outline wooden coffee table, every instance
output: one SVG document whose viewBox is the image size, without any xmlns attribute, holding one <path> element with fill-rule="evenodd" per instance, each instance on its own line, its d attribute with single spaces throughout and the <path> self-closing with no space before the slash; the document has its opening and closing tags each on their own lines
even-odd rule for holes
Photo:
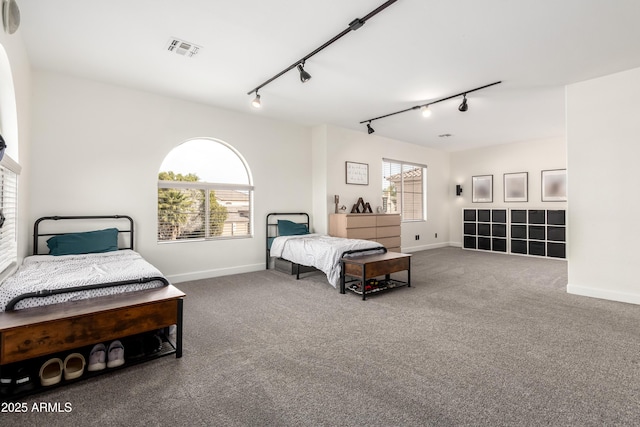
<svg viewBox="0 0 640 427">
<path fill-rule="evenodd" d="M 348 287 L 351 291 L 362 295 L 362 299 L 365 300 L 367 295 L 377 292 L 393 288 L 404 286 L 410 287 L 411 278 L 410 263 L 411 254 L 407 254 L 391 252 L 386 253 L 352 257 L 345 257 L 341 258 L 341 266 L 340 293 L 344 294 L 346 290 L 346 277 L 352 277 L 360 280 L 360 287 Z M 407 271 L 407 281 L 402 281 L 391 279 L 391 274 L 399 271 Z M 365 288 L 368 280 L 377 278 L 384 275 L 384 280 L 378 281 L 378 286 L 369 290 Z"/>
</svg>

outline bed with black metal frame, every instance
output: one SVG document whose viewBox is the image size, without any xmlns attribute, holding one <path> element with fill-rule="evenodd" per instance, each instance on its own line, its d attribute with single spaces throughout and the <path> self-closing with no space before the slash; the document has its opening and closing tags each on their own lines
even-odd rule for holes
<svg viewBox="0 0 640 427">
<path fill-rule="evenodd" d="M 287 273 L 296 275 L 296 279 L 300 279 L 300 274 L 306 272 L 322 270 L 323 268 L 331 285 L 340 290 L 337 280 L 340 276 L 340 259 L 346 256 L 350 257 L 354 257 L 376 253 L 386 253 L 387 249 L 377 242 L 326 236 L 318 236 L 323 240 L 316 245 L 313 240 L 306 240 L 303 250 L 312 251 L 325 245 L 329 240 L 343 245 L 342 249 L 337 249 L 338 256 L 332 266 L 333 272 L 328 272 L 326 266 L 322 266 L 317 264 L 311 265 L 303 264 L 284 258 L 275 258 L 274 267 L 278 261 L 283 261 L 290 264 L 290 267 L 285 267 Z M 310 218 L 308 214 L 303 212 L 276 212 L 267 214 L 266 221 L 266 269 L 270 268 L 272 255 L 271 248 L 275 238 L 280 237 L 279 222 L 284 219 L 306 227 L 307 232 L 310 232 Z M 316 260 L 317 256 L 309 256 L 310 259 Z M 304 237 L 304 232 L 299 236 L 293 237 Z M 334 279 L 332 284 L 330 276 Z"/>
<path fill-rule="evenodd" d="M 173 354 L 178 358 L 182 357 L 183 313 L 183 301 L 185 294 L 174 286 L 162 274 L 149 277 L 110 281 L 83 286 L 60 289 L 46 289 L 17 296 L 7 306 L 6 310 L 0 313 L 0 371 L 44 357 L 79 349 L 85 350 L 93 345 L 155 331 L 162 335 L 162 350 L 154 354 L 153 358 Z M 34 258 L 42 255 L 40 239 L 68 235 L 71 231 L 43 233 L 40 229 L 44 221 L 96 221 L 100 223 L 104 220 L 125 221 L 128 225 L 118 229 L 118 249 L 134 251 L 134 223 L 131 217 L 124 215 L 102 215 L 98 216 L 51 216 L 38 219 L 34 224 L 33 247 Z M 151 288 L 103 296 L 80 299 L 27 308 L 15 308 L 22 301 L 47 298 L 56 295 L 109 288 L 115 291 L 124 285 L 150 284 L 154 282 Z M 1 396 L 2 400 L 18 398 L 18 395 Z M 150 359 L 141 358 L 135 361 L 127 362 L 124 366 Z M 103 372 L 87 372 L 84 377 L 96 375 Z M 64 263 L 63 257 L 56 257 Z"/>
<path fill-rule="evenodd" d="M 308 214 L 296 212 L 292 213 L 279 213 L 276 212 L 267 214 L 266 221 L 266 269 L 270 269 L 271 259 L 271 255 L 270 251 L 273 240 L 279 236 L 278 227 L 278 219 L 285 218 L 289 218 L 298 224 L 305 225 L 308 231 L 310 228 L 310 218 Z M 274 259 L 274 268 L 290 274 L 295 274 L 298 280 L 301 273 L 312 272 L 318 271 L 315 267 L 302 265 L 291 261 L 280 258 Z"/>
</svg>

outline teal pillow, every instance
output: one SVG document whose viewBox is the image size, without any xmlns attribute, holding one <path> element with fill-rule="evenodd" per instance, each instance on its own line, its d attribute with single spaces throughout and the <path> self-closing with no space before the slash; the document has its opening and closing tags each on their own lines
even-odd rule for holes
<svg viewBox="0 0 640 427">
<path fill-rule="evenodd" d="M 100 253 L 118 250 L 118 229 L 113 228 L 108 229 L 78 233 L 74 233 L 64 234 L 52 237 L 47 240 L 47 245 L 50 251 L 49 254 L 55 256 L 77 254 Z"/>
<path fill-rule="evenodd" d="M 278 232 L 280 236 L 300 235 L 309 234 L 309 231 L 306 224 L 301 224 L 286 220 L 278 220 Z"/>
</svg>

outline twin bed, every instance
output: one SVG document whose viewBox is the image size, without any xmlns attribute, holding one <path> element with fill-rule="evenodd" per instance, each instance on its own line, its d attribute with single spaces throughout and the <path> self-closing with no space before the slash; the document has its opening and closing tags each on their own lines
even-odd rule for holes
<svg viewBox="0 0 640 427">
<path fill-rule="evenodd" d="M 10 377 L 1 371 L 15 371 L 19 365 L 40 361 L 44 357 L 86 348 L 95 344 L 151 332 L 162 332 L 164 349 L 159 355 L 173 354 L 182 357 L 182 326 L 184 293 L 169 283 L 159 270 L 134 251 L 134 223 L 130 217 L 121 215 L 106 216 L 60 216 L 40 218 L 34 225 L 33 256 L 27 257 L 15 273 L 4 280 L 0 286 L 0 371 L 4 380 Z M 68 223 L 81 224 L 103 224 L 116 223 L 115 227 L 89 231 L 69 232 Z M 62 231 L 41 231 L 44 225 L 55 230 L 58 223 L 65 223 Z M 45 239 L 50 252 L 43 255 L 41 250 Z M 175 333 L 168 332 L 175 326 Z"/>
<path fill-rule="evenodd" d="M 163 331 L 163 338 L 168 347 L 160 355 L 175 354 L 177 358 L 182 356 L 183 293 L 172 285 L 158 270 L 134 250 L 134 222 L 129 216 L 114 215 L 110 216 L 58 216 L 39 218 L 34 225 L 33 256 L 27 257 L 19 269 L 0 284 L 0 378 L 10 378 L 5 372 L 15 372 L 17 367 L 26 363 L 40 363 L 49 357 L 88 348 L 96 344 L 155 331 Z M 267 243 L 266 268 L 270 269 L 271 257 L 291 263 L 299 278 L 300 266 L 312 267 L 325 273 L 330 284 L 337 288 L 341 283 L 341 261 L 344 257 L 386 253 L 386 248 L 379 243 L 366 240 L 340 238 L 310 233 L 308 213 L 272 213 L 267 216 Z M 115 227 L 87 231 L 71 231 L 66 226 L 60 231 L 42 230 L 43 226 L 60 223 L 85 224 L 79 229 L 86 230 L 87 225 L 109 220 L 120 224 Z M 45 241 L 50 253 L 42 254 Z M 175 334 L 169 334 L 169 329 L 175 326 Z M 7 398 L 13 399 L 21 395 L 15 394 Z"/>
<path fill-rule="evenodd" d="M 330 284 L 337 289 L 340 285 L 341 277 L 341 259 L 344 257 L 369 255 L 379 253 L 386 253 L 386 249 L 382 244 L 373 241 L 357 239 L 350 239 L 310 233 L 310 222 L 308 213 L 269 213 L 266 220 L 267 240 L 266 269 L 270 268 L 271 258 L 282 259 L 291 262 L 298 278 L 302 266 L 312 267 L 325 273 Z"/>
</svg>

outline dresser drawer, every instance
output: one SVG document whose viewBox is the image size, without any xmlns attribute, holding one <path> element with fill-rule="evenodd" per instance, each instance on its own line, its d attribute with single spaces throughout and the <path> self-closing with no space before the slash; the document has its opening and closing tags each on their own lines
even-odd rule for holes
<svg viewBox="0 0 640 427">
<path fill-rule="evenodd" d="M 400 230 L 400 226 L 398 225 L 399 226 L 378 227 L 376 237 L 379 238 L 398 236 L 400 236 L 401 232 Z"/>
<path fill-rule="evenodd" d="M 370 240 L 381 242 L 387 249 L 391 248 L 398 253 L 401 245 L 401 219 L 399 214 L 330 214 L 329 219 L 329 236 L 357 239 Z"/>
<path fill-rule="evenodd" d="M 347 216 L 347 221 L 346 228 L 355 228 L 372 227 L 376 227 L 376 217 L 367 215 L 359 216 L 353 215 L 355 216 Z"/>
<path fill-rule="evenodd" d="M 368 227 L 366 228 L 351 228 L 347 229 L 347 238 L 356 239 L 361 239 L 370 240 L 376 238 L 376 227 Z"/>
<path fill-rule="evenodd" d="M 387 248 L 387 250 L 391 251 L 391 248 L 399 248 L 401 244 L 401 239 L 398 235 L 394 237 L 376 238 L 375 241 L 379 243 L 380 243 Z"/>
<path fill-rule="evenodd" d="M 378 215 L 376 219 L 378 228 L 379 227 L 384 226 L 400 226 L 401 222 L 399 214 L 388 214 L 384 215 Z"/>
</svg>

